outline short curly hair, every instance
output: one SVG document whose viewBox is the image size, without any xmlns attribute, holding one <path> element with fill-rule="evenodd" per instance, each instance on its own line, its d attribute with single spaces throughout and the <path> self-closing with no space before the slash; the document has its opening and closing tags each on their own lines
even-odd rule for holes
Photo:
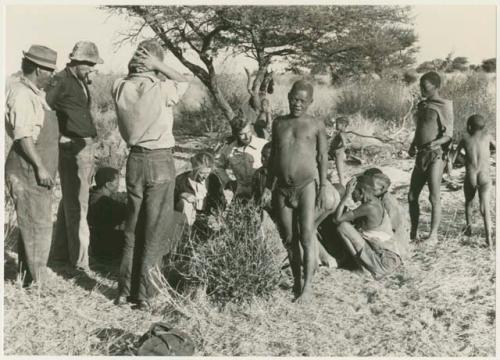
<svg viewBox="0 0 500 360">
<path fill-rule="evenodd" d="M 230 124 L 233 136 L 237 136 L 239 132 L 245 128 L 246 126 L 250 124 L 250 122 L 241 109 L 240 109 L 235 117 L 231 120 Z"/>
<path fill-rule="evenodd" d="M 138 45 L 136 51 L 130 61 L 128 65 L 129 73 L 137 73 L 143 71 L 136 57 L 139 50 L 144 49 L 157 58 L 161 61 L 165 60 L 164 59 L 164 50 L 160 43 L 155 39 L 146 39 L 148 40 L 141 41 Z"/>
<path fill-rule="evenodd" d="M 420 83 L 423 83 L 424 81 L 428 81 L 432 84 L 437 88 L 440 88 L 441 84 L 441 79 L 440 75 L 436 72 L 434 71 L 430 71 L 426 73 L 420 78 Z"/>
</svg>

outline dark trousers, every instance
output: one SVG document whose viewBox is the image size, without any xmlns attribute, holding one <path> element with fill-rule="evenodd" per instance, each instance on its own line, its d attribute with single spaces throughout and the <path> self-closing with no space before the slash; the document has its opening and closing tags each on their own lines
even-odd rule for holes
<svg viewBox="0 0 500 360">
<path fill-rule="evenodd" d="M 126 180 L 128 200 L 127 207 L 127 216 L 124 233 L 124 249 L 120 268 L 119 289 L 120 296 L 126 296 L 133 300 L 146 300 L 155 295 L 155 289 L 152 283 L 152 275 L 151 271 L 159 262 L 163 256 L 170 251 L 172 240 L 168 234 L 173 225 L 175 174 L 175 167 L 171 149 L 150 150 L 138 147 L 132 147 L 127 161 Z"/>
</svg>

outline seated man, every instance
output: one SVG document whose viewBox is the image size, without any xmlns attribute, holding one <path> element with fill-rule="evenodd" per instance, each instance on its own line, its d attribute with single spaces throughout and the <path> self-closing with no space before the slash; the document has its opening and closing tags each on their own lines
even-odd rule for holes
<svg viewBox="0 0 500 360">
<path fill-rule="evenodd" d="M 402 261 L 397 242 L 392 229 L 391 219 L 384 207 L 382 201 L 375 196 L 376 191 L 373 176 L 362 175 L 356 178 L 351 179 L 347 185 L 346 191 L 335 213 L 335 221 L 338 225 L 338 233 L 345 244 L 349 253 L 361 267 L 369 271 L 375 279 L 379 279 L 393 272 L 401 265 Z M 361 205 L 352 211 L 343 212 L 350 196 L 355 202 L 361 201 Z M 357 224 L 356 228 L 353 223 Z"/>
<path fill-rule="evenodd" d="M 126 202 L 118 200 L 118 193 L 119 174 L 118 170 L 110 167 L 102 167 L 97 170 L 95 177 L 96 185 L 90 189 L 89 204 L 89 209 L 87 218 L 90 230 L 90 248 L 92 256 L 103 259 L 119 259 L 123 248 L 124 235 L 122 227 L 126 216 Z"/>
<path fill-rule="evenodd" d="M 235 187 L 234 196 L 240 198 L 249 200 L 252 196 L 252 182 L 255 171 L 262 166 L 261 159 L 261 153 L 262 149 L 267 142 L 265 139 L 261 139 L 254 135 L 252 131 L 252 125 L 246 117 L 241 113 L 231 121 L 232 136 L 232 141 L 223 147 L 217 159 L 216 164 L 219 169 L 230 177 L 231 172 L 235 179 Z"/>
</svg>

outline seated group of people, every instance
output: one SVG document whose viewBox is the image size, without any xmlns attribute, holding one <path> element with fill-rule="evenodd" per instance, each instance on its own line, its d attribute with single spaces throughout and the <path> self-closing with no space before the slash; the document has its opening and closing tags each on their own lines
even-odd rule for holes
<svg viewBox="0 0 500 360">
<path fill-rule="evenodd" d="M 397 200 L 389 191 L 390 179 L 377 168 L 371 168 L 349 180 L 345 189 L 341 184 L 327 184 L 327 204 L 315 214 L 317 254 L 317 266 L 322 265 L 331 266 L 342 262 L 353 264 L 352 260 L 362 268 L 367 270 L 377 279 L 394 271 L 401 263 L 408 253 L 409 239 L 403 210 Z M 239 179 L 231 180 L 225 169 L 216 165 L 224 164 L 209 151 L 201 151 L 190 158 L 191 169 L 176 176 L 174 199 L 177 225 L 190 230 L 201 214 L 207 215 L 224 208 L 236 196 L 251 201 L 276 221 L 272 202 L 264 196 L 267 179 L 268 165 L 271 149 L 269 141 L 262 146 L 260 154 L 260 167 L 250 172 L 251 176 L 250 188 L 243 192 L 237 192 Z M 113 168 L 105 167 L 98 169 L 95 178 L 96 185 L 91 189 L 88 220 L 91 231 L 91 254 L 101 259 L 119 259 L 123 245 L 123 226 L 126 214 L 126 204 L 117 194 L 118 189 L 119 171 Z M 349 212 L 348 203 L 360 202 L 358 207 Z"/>
</svg>

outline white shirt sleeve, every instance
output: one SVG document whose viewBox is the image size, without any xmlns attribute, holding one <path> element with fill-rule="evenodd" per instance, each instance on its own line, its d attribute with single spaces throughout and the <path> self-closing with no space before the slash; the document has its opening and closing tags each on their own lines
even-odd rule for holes
<svg viewBox="0 0 500 360">
<path fill-rule="evenodd" d="M 167 80 L 161 82 L 161 87 L 163 96 L 166 100 L 166 106 L 172 106 L 178 103 L 186 91 L 189 85 L 189 82 L 175 82 L 171 80 L 167 79 Z"/>
<path fill-rule="evenodd" d="M 25 91 L 21 90 L 14 90 L 8 95 L 6 103 L 6 121 L 12 130 L 13 140 L 17 140 L 26 137 L 33 137 L 34 124 L 36 121 L 36 116 L 35 109 L 29 94 Z"/>
</svg>

